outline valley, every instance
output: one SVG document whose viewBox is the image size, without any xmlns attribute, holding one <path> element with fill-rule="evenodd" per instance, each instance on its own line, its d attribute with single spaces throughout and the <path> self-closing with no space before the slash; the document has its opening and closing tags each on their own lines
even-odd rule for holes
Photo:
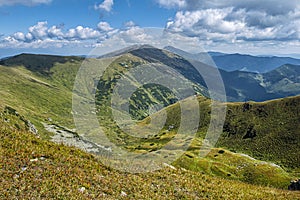
<svg viewBox="0 0 300 200">
<path fill-rule="evenodd" d="M 300 176 L 299 137 L 300 102 L 299 89 L 300 66 L 286 63 L 279 67 L 264 73 L 219 70 L 224 83 L 228 102 L 219 102 L 226 106 L 226 116 L 222 133 L 215 147 L 204 157 L 199 156 L 206 141 L 205 137 L 211 118 L 211 105 L 214 100 L 210 99 L 210 92 L 202 76 L 195 70 L 195 65 L 209 71 L 211 66 L 171 52 L 149 46 L 141 46 L 97 58 L 68 57 L 44 55 L 24 54 L 0 60 L 0 71 L 1 145 L 4 157 L 2 157 L 4 181 L 10 188 L 13 183 L 16 190 L 2 191 L 2 197 L 20 192 L 29 195 L 21 185 L 29 179 L 35 180 L 27 187 L 37 188 L 42 174 L 50 181 L 52 172 L 58 182 L 42 184 L 41 194 L 48 195 L 46 188 L 53 188 L 53 194 L 68 198 L 74 195 L 96 197 L 96 190 L 108 198 L 118 196 L 123 192 L 132 198 L 165 197 L 164 189 L 175 198 L 192 198 L 196 196 L 204 198 L 220 198 L 221 194 L 228 198 L 247 199 L 297 199 L 300 193 L 286 191 L 291 180 Z M 107 167 L 100 162 L 104 152 L 109 154 L 111 147 L 92 139 L 93 135 L 79 133 L 72 117 L 76 114 L 72 108 L 75 94 L 80 96 L 80 91 L 74 91 L 73 86 L 83 62 L 96 63 L 104 59 L 109 59 L 114 56 L 101 77 L 91 71 L 92 82 L 88 83 L 93 90 L 89 93 L 95 96 L 93 110 L 86 112 L 95 116 L 110 142 L 127 151 L 142 155 L 158 151 L 171 142 L 165 153 L 169 153 L 180 145 L 171 143 L 181 125 L 181 103 L 185 102 L 190 110 L 199 110 L 199 119 L 194 138 L 178 138 L 188 144 L 186 151 L 171 163 L 166 163 L 165 168 L 149 173 L 137 175 L 118 171 Z M 138 77 L 132 71 L 140 66 L 150 67 L 149 75 L 154 72 L 157 84 L 134 85 Z M 170 70 L 162 74 L 169 76 L 177 76 L 178 80 L 170 89 L 160 84 L 162 66 L 168 66 Z M 128 103 L 119 91 L 116 102 L 112 101 L 116 95 L 113 91 L 117 86 L 121 92 L 126 88 L 138 88 Z M 125 121 L 116 122 L 115 118 L 125 116 L 126 107 L 133 122 Z M 165 118 L 164 122 L 154 135 L 151 125 L 155 119 L 157 124 Z M 27 121 L 32 122 L 38 131 L 38 138 L 29 131 Z M 70 182 L 60 191 L 60 183 L 72 176 L 77 186 Z M 125 132 L 143 132 L 143 137 L 135 137 Z M 144 191 L 150 188 L 149 192 L 140 197 L 135 186 Z M 91 102 L 89 98 L 83 97 L 82 108 Z M 45 157 L 46 161 L 31 162 L 30 159 Z M 9 177 L 17 174 L 17 183 L 12 182 Z M 119 180 L 127 187 L 126 191 L 114 180 Z M 101 190 L 97 184 L 109 184 Z M 78 191 L 82 186 L 88 191 L 82 193 Z M 221 189 L 215 190 L 216 184 L 222 184 Z M 65 195 L 65 190 L 71 190 L 73 194 Z M 97 65 L 93 65 L 95 69 L 104 70 Z M 26 166 L 26 170 L 22 171 L 19 166 Z M 64 170 L 71 174 L 63 176 Z M 188 101 L 191 95 L 195 101 Z M 16 111 L 10 113 L 8 107 Z M 85 123 L 91 122 L 87 116 Z M 75 164 L 82 162 L 81 168 Z M 191 191 L 203 191 L 197 194 Z M 189 86 L 194 90 L 189 93 Z M 59 166 L 57 174 L 54 169 Z M 34 198 L 39 194 L 32 193 Z M 170 184 L 176 182 L 177 186 Z M 14 154 L 12 149 L 19 154 Z"/>
</svg>

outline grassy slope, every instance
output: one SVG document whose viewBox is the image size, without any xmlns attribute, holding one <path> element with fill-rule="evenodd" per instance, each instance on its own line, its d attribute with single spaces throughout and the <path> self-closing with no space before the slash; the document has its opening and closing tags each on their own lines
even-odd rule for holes
<svg viewBox="0 0 300 200">
<path fill-rule="evenodd" d="M 226 147 L 232 150 L 242 151 L 261 159 L 266 160 L 274 161 L 282 166 L 294 169 L 299 169 L 300 157 L 299 151 L 300 135 L 299 131 L 300 127 L 299 123 L 300 117 L 300 96 L 288 98 L 270 101 L 262 103 L 246 102 L 248 103 L 234 103 L 228 104 L 228 112 L 224 128 L 224 133 L 220 139 L 218 145 L 221 146 Z"/>
<path fill-rule="evenodd" d="M 80 62 L 76 61 L 72 62 L 60 63 L 55 63 L 48 72 L 52 74 L 51 76 L 42 75 L 39 73 L 32 72 L 21 66 L 9 67 L 0 65 L 0 97 L 1 95 L 0 103 L 3 105 L 8 105 L 16 109 L 21 113 L 29 118 L 38 128 L 42 136 L 46 138 L 49 133 L 44 132 L 40 122 L 50 118 L 56 123 L 72 128 L 74 128 L 71 111 L 72 99 L 72 90 L 73 84 L 77 71 L 80 66 Z"/>
<path fill-rule="evenodd" d="M 76 73 L 80 65 L 79 61 L 70 59 L 61 63 L 53 63 L 52 67 L 47 71 L 48 75 L 37 73 L 33 73 L 22 67 L 6 67 L 0 66 L 0 78 L 5 81 L 0 83 L 1 87 L 1 93 L 0 105 L 9 105 L 15 108 L 21 113 L 27 117 L 37 125 L 43 137 L 50 133 L 43 132 L 40 122 L 50 117 L 56 123 L 72 128 L 73 126 L 71 111 L 71 90 Z M 193 155 L 194 159 L 184 156 L 175 164 L 178 166 L 183 166 L 191 170 L 203 172 L 207 174 L 236 179 L 247 181 L 253 183 L 262 184 L 285 188 L 290 177 L 286 176 L 285 172 L 277 172 L 272 174 L 273 168 L 267 169 L 270 167 L 260 168 L 253 167 L 253 162 L 250 160 L 244 160 L 245 163 L 250 166 L 243 171 L 237 173 L 234 169 L 240 165 L 234 162 L 242 159 L 238 156 L 228 153 L 221 156 L 215 157 L 217 149 L 205 159 L 200 161 Z M 116 132 L 122 138 L 127 140 L 125 146 L 134 151 L 150 151 L 162 144 L 159 140 L 161 137 L 164 143 L 173 137 L 172 132 L 166 134 L 162 137 L 159 134 L 157 138 L 149 138 L 145 141 L 137 141 L 127 137 L 114 129 L 115 124 L 111 124 L 108 120 L 104 120 L 105 126 L 111 126 L 113 132 Z M 206 130 L 205 124 L 209 123 L 209 101 L 206 99 L 199 99 L 201 103 L 201 127 L 198 134 L 202 138 Z M 178 107 L 172 105 L 168 110 L 170 118 L 168 120 L 164 130 L 160 133 L 162 134 L 169 125 L 174 125 L 178 127 L 180 119 L 178 116 Z M 188 153 L 196 155 L 199 143 L 194 145 Z M 264 155 L 261 159 L 273 160 Z M 231 104 L 237 106 L 237 110 L 241 109 L 239 104 Z M 248 117 L 242 119 L 248 123 Z M 271 178 L 266 177 L 270 174 L 274 175 Z M 238 151 L 244 151 L 244 148 L 239 148 Z M 243 116 L 243 113 L 239 113 L 238 116 Z M 291 118 L 286 118 L 287 122 Z M 246 151 L 246 153 L 251 153 L 251 151 Z M 276 118 L 276 114 L 272 117 Z M 229 144 L 228 148 L 232 148 Z M 259 179 L 262 175 L 263 179 Z M 228 177 L 227 174 L 232 174 Z M 228 115 L 233 117 L 235 115 Z M 226 146 L 225 144 L 219 146 Z"/>
<path fill-rule="evenodd" d="M 237 125 L 243 126 L 236 129 L 241 130 L 241 134 L 235 138 L 228 137 L 226 132 L 221 137 L 217 145 L 223 149 L 215 148 L 204 158 L 199 158 L 198 155 L 202 144 L 202 140 L 205 136 L 210 118 L 210 100 L 199 96 L 198 98 L 200 111 L 200 118 L 199 129 L 197 134 L 198 138 L 193 140 L 186 154 L 180 157 L 180 159 L 174 162 L 174 165 L 183 167 L 195 171 L 199 171 L 208 174 L 225 178 L 242 180 L 249 183 L 264 185 L 270 185 L 275 187 L 286 188 L 293 176 L 298 177 L 297 168 L 293 168 L 286 162 L 289 158 L 296 167 L 299 166 L 299 162 L 294 162 L 299 156 L 299 146 L 295 145 L 291 148 L 295 153 L 283 156 L 290 151 L 289 147 L 283 144 L 290 144 L 285 139 L 286 135 L 282 135 L 280 131 L 275 131 L 278 126 L 270 127 L 268 123 L 273 123 L 274 119 L 280 120 L 283 118 L 275 118 L 281 115 L 276 115 L 270 116 L 270 119 L 266 119 L 262 122 L 269 122 L 265 124 L 259 124 L 267 130 L 274 130 L 273 134 L 266 137 L 257 129 L 257 137 L 262 139 L 242 139 L 248 130 L 244 128 L 245 125 L 259 122 L 259 116 L 257 115 L 256 121 L 252 121 L 252 118 L 246 116 L 241 121 L 242 114 L 231 110 L 234 108 L 243 110 L 243 106 L 238 103 L 232 104 L 228 104 L 228 114 L 226 118 L 225 125 L 238 121 Z M 170 125 L 174 125 L 175 130 L 180 126 L 180 109 L 177 103 L 167 108 L 168 116 L 165 129 Z M 150 137 L 150 141 L 157 143 L 164 142 L 165 138 L 172 138 L 172 133 L 163 131 L 157 136 L 164 140 L 152 140 Z M 229 149 L 241 153 L 246 153 L 260 160 L 256 160 L 225 150 L 225 153 L 219 153 L 219 150 Z M 269 163 L 261 162 L 264 161 L 270 161 L 281 165 L 283 169 Z M 151 152 L 151 146 L 149 149 L 149 142 L 141 146 Z M 272 109 L 274 103 L 282 100 L 266 103 Z M 282 101 L 287 102 L 299 99 L 295 97 L 288 99 Z M 271 149 L 265 145 L 265 143 L 272 143 Z M 196 105 L 190 105 L 190 109 L 196 109 Z M 285 116 L 286 123 L 292 119 Z M 147 124 L 150 120 L 146 118 L 143 123 Z M 291 126 L 293 124 L 298 125 L 294 122 L 290 122 L 287 126 Z M 154 117 L 158 118 L 161 113 L 157 113 Z M 284 170 L 287 170 L 293 174 L 287 174 Z M 298 119 L 297 116 L 297 111 L 293 119 Z M 264 152 L 256 151 L 265 148 Z M 278 137 L 268 138 L 276 135 Z M 155 144 L 152 148 L 156 148 Z M 287 113 L 293 113 L 292 111 Z"/>
<path fill-rule="evenodd" d="M 286 191 L 270 188 L 251 185 L 236 181 L 231 181 L 218 178 L 214 178 L 200 173 L 177 169 L 166 168 L 155 172 L 143 174 L 132 174 L 122 173 L 105 167 L 93 156 L 74 148 L 56 144 L 39 139 L 27 132 L 20 126 L 20 130 L 16 130 L 14 124 L 21 122 L 14 116 L 9 116 L 1 113 L 0 122 L 0 173 L 1 177 L 0 184 L 0 199 L 7 199 L 106 199 L 217 199 L 300 199 L 299 193 Z M 9 118 L 13 119 L 8 123 L 4 122 L 4 118 Z M 126 193 L 126 197 L 121 195 L 121 192 Z M 80 190 L 84 187 L 84 191 Z"/>
<path fill-rule="evenodd" d="M 227 113 L 222 136 L 219 138 L 218 147 L 227 147 L 225 148 L 235 151 L 241 151 L 261 159 L 276 162 L 282 166 L 295 169 L 299 168 L 300 158 L 299 150 L 300 136 L 299 128 L 300 110 L 299 106 L 300 100 L 300 96 L 299 96 L 259 103 L 252 102 L 240 103 L 227 103 Z M 198 137 L 203 137 L 206 132 L 210 117 L 210 100 L 199 97 L 201 121 L 199 124 Z M 167 125 L 174 124 L 176 129 L 180 124 L 180 111 L 179 104 L 175 104 L 167 108 L 170 117 L 168 119 L 166 123 Z M 195 105 L 190 105 L 191 108 L 195 107 Z"/>
</svg>

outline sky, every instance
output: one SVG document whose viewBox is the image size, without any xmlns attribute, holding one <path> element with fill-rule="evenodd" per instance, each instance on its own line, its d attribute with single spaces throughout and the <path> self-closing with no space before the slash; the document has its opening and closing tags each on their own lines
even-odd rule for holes
<svg viewBox="0 0 300 200">
<path fill-rule="evenodd" d="M 300 0 L 294 0 L 285 1 L 279 0 L 225 0 L 101 0 L 0 0 L 0 58 L 21 53 L 35 53 L 69 55 L 87 55 L 93 50 L 112 38 L 117 38 L 116 44 L 123 43 L 132 44 L 139 39 L 139 43 L 149 43 L 149 29 L 159 29 L 165 32 L 183 34 L 186 50 L 195 52 L 206 51 L 216 51 L 228 53 L 239 53 L 259 55 L 283 55 L 299 57 L 300 53 Z M 170 39 L 177 40 L 171 36 Z"/>
</svg>

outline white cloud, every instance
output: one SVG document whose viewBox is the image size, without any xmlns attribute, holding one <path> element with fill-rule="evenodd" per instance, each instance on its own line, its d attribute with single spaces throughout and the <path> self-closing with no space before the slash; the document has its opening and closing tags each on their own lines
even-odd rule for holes
<svg viewBox="0 0 300 200">
<path fill-rule="evenodd" d="M 41 4 L 48 4 L 52 2 L 52 0 L 0 0 L 0 6 L 5 6 L 20 5 L 33 6 Z"/>
<path fill-rule="evenodd" d="M 49 24 L 45 21 L 43 22 L 39 22 L 35 25 L 28 28 L 30 29 L 28 29 L 30 34 L 31 34 L 34 39 L 42 39 L 47 37 L 48 35 L 47 31 L 48 29 L 47 24 Z"/>
<path fill-rule="evenodd" d="M 51 46 L 55 47 L 68 45 L 79 44 L 91 46 L 95 43 L 99 42 L 112 35 L 118 31 L 117 29 L 113 29 L 107 22 L 100 22 L 98 25 L 98 29 L 94 29 L 89 27 L 77 26 L 76 28 L 72 28 L 65 31 L 59 26 L 51 26 L 49 29 L 47 21 L 43 21 L 45 22 L 40 22 L 28 28 L 28 33 L 17 32 L 0 40 L 0 47 L 5 48 L 5 47 L 10 48 L 42 48 Z"/>
<path fill-rule="evenodd" d="M 124 26 L 130 28 L 128 27 L 133 27 L 137 25 L 132 21 L 129 21 L 125 23 Z"/>
<path fill-rule="evenodd" d="M 25 37 L 26 37 L 26 39 L 30 41 L 33 40 L 33 37 L 31 33 L 27 33 Z"/>
<path fill-rule="evenodd" d="M 66 38 L 73 39 L 94 39 L 101 36 L 100 32 L 91 28 L 87 27 L 78 26 L 74 29 L 70 29 L 65 35 Z"/>
<path fill-rule="evenodd" d="M 131 44 L 140 43 L 146 43 L 144 44 L 150 43 L 148 42 L 152 40 L 152 37 L 146 33 L 144 29 L 140 27 L 136 26 L 132 27 L 130 27 L 126 30 L 122 30 L 118 36 L 122 38 L 126 43 L 133 43 Z"/>
<path fill-rule="evenodd" d="M 13 38 L 17 39 L 15 40 L 25 41 L 26 38 L 24 33 L 20 32 L 17 32 L 13 34 Z"/>
<path fill-rule="evenodd" d="M 97 26 L 100 31 L 105 31 L 106 32 L 114 30 L 113 29 L 110 25 L 109 23 L 105 22 L 99 22 Z"/>
<path fill-rule="evenodd" d="M 97 5 L 94 6 L 94 9 L 97 10 L 103 10 L 107 12 L 110 12 L 112 9 L 112 5 L 113 7 L 114 1 L 112 0 L 104 0 L 101 4 Z"/>
<path fill-rule="evenodd" d="M 158 3 L 162 6 L 168 8 L 183 8 L 187 6 L 186 4 L 188 3 L 184 0 L 157 0 Z"/>
<path fill-rule="evenodd" d="M 178 32 L 182 32 L 190 36 L 197 36 L 203 39 L 210 39 L 219 40 L 223 38 L 227 40 L 229 39 L 233 39 L 233 33 L 242 32 L 246 24 L 242 21 L 226 21 L 225 18 L 231 11 L 232 9 L 228 8 L 223 10 L 219 9 L 213 9 L 194 11 L 187 11 L 185 12 L 181 11 L 176 14 L 174 21 L 169 21 L 166 28 Z"/>
<path fill-rule="evenodd" d="M 287 13 L 292 10 L 299 6 L 299 1 L 297 0 L 281 1 L 283 0 L 263 0 L 265 1 L 257 0 L 246 1 L 236 0 L 228 0 L 224 1 L 218 0 L 156 0 L 160 5 L 167 8 L 171 8 L 175 7 L 181 10 L 195 10 L 212 9 L 216 9 L 216 8 L 220 9 L 224 8 L 233 7 L 237 9 L 246 9 L 247 11 L 254 10 L 258 10 L 265 11 L 269 13 L 274 15 Z"/>
<path fill-rule="evenodd" d="M 237 39 L 235 32 L 223 34 L 218 32 L 208 32 L 208 29 L 199 30 L 195 36 L 183 34 L 175 34 L 169 29 L 142 28 L 138 26 L 126 27 L 122 30 L 114 29 L 106 32 L 86 27 L 80 26 L 71 29 L 65 30 L 58 26 L 50 26 L 47 30 L 48 37 L 42 37 L 39 39 L 33 37 L 32 33 L 28 32 L 26 33 L 18 32 L 0 39 L 0 48 L 3 51 L 7 49 L 13 49 L 16 53 L 24 50 L 32 52 L 45 52 L 63 54 L 86 54 L 95 47 L 101 47 L 105 48 L 101 53 L 106 53 L 136 44 L 148 44 L 162 48 L 167 45 L 169 45 L 192 52 L 205 52 L 205 50 L 226 52 L 233 53 L 237 52 L 251 54 L 270 54 L 295 53 L 299 52 L 300 46 L 300 42 L 293 40 L 286 41 L 282 40 L 274 41 L 270 41 L 263 39 L 277 36 L 276 31 L 279 30 L 270 28 L 265 31 L 258 32 L 258 30 L 248 30 L 241 32 L 239 37 L 245 36 L 249 38 L 254 37 L 252 34 L 256 31 L 260 38 L 250 42 L 247 40 Z M 223 19 L 221 15 L 218 15 L 217 18 Z M 92 31 L 96 31 L 97 38 Z M 291 30 L 288 26 L 286 30 Z M 203 37 L 200 36 L 202 33 Z M 218 42 L 213 42 L 218 40 Z"/>
<path fill-rule="evenodd" d="M 225 1 L 211 0 L 189 0 L 179 1 L 171 0 L 159 0 L 160 5 L 167 7 L 177 7 L 179 9 L 174 18 L 167 22 L 166 28 L 172 31 L 181 32 L 191 36 L 196 36 L 204 40 L 223 41 L 231 42 L 240 40 L 251 41 L 274 40 L 300 40 L 300 3 L 296 0 L 292 0 L 287 3 L 279 0 L 267 0 L 263 1 L 255 0 L 250 1 L 230 0 Z"/>
<path fill-rule="evenodd" d="M 51 28 L 47 30 L 48 34 L 49 37 L 51 38 L 55 38 L 62 39 L 64 36 L 64 32 L 63 34 L 62 29 L 57 26 L 52 26 Z"/>
</svg>

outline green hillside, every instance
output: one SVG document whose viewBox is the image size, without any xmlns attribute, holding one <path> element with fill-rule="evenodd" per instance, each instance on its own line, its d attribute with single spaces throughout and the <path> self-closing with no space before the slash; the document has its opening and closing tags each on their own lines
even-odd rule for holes
<svg viewBox="0 0 300 200">
<path fill-rule="evenodd" d="M 299 134 L 299 107 L 299 97 L 288 98 L 262 103 L 228 103 L 227 117 L 224 128 L 224 132 L 215 148 L 204 158 L 197 157 L 210 120 L 210 100 L 202 96 L 198 95 L 201 122 L 197 134 L 197 138 L 192 141 L 188 151 L 172 164 L 179 169 L 183 168 L 191 171 L 180 170 L 177 175 L 184 179 L 185 174 L 192 174 L 193 180 L 204 178 L 221 181 L 230 188 L 230 184 L 243 185 L 247 187 L 253 187 L 253 191 L 262 187 L 245 185 L 239 181 L 278 188 L 286 189 L 290 180 L 299 176 Z M 4 65 L 0 67 L 0 96 L 0 107 L 8 106 L 14 109 L 37 127 L 39 136 L 44 139 L 49 139 L 63 130 L 69 130 L 75 128 L 72 116 L 72 90 L 76 74 L 82 62 L 82 58 L 62 57 L 56 60 L 56 57 L 49 57 L 49 64 L 46 56 L 22 55 L 21 60 L 18 56 L 0 62 Z M 134 55 L 129 53 L 119 56 L 102 76 L 97 84 L 96 111 L 100 124 L 106 128 L 106 133 L 112 142 L 129 151 L 142 154 L 160 149 L 174 137 L 180 124 L 180 109 L 172 91 L 154 84 L 142 87 L 134 93 L 134 98 L 130 100 L 131 116 L 136 120 L 144 119 L 138 122 L 139 127 L 147 126 L 150 121 L 150 117 L 159 119 L 163 109 L 153 114 L 149 111 L 149 107 L 156 105 L 166 106 L 167 120 L 163 128 L 156 134 L 141 138 L 136 138 L 127 134 L 119 128 L 113 119 L 111 105 L 111 93 L 118 80 L 131 69 L 140 64 L 149 64 L 151 54 L 140 55 L 138 51 Z M 77 150 L 37 139 L 37 144 L 64 149 L 65 154 L 71 154 L 84 163 L 90 162 L 99 169 L 106 169 L 107 173 L 114 170 L 101 166 L 94 156 L 89 155 Z M 8 130 L 8 134 L 1 136 L 25 139 L 28 135 L 22 127 L 25 122 L 13 114 L 2 118 L 2 122 L 8 120 L 13 129 L 7 128 L 7 123 L 2 123 L 3 133 Z M 184 60 L 173 55 L 162 56 L 162 51 L 152 50 L 159 55 L 154 58 L 164 64 L 170 63 L 175 68 L 177 62 L 183 64 L 182 70 L 191 66 Z M 279 196 L 268 196 L 267 192 L 258 192 L 256 197 L 250 190 L 244 194 L 253 196 L 240 196 L 246 198 L 282 198 Z M 165 171 L 154 172 L 154 179 L 151 174 L 140 176 L 150 181 L 156 180 L 157 176 L 166 173 L 165 178 L 172 182 L 176 181 L 170 177 L 166 178 L 169 170 Z M 46 148 L 38 146 L 30 145 L 31 140 L 35 140 L 29 135 L 29 143 L 24 142 L 27 146 L 24 151 L 30 152 L 32 148 Z M 204 190 L 199 195 L 207 191 L 201 188 L 199 183 L 191 182 L 193 190 Z M 50 169 L 67 164 L 65 160 L 57 160 Z M 57 130 L 48 132 L 42 123 L 55 126 Z M 206 94 L 205 88 L 195 84 L 195 88 L 201 93 Z M 110 183 L 111 188 L 118 188 L 117 193 L 111 192 L 111 196 L 121 192 L 120 186 L 111 186 L 115 183 Z M 47 148 L 44 152 L 50 151 L 54 155 L 61 157 L 59 153 Z M 93 172 L 89 172 L 87 167 L 83 174 L 90 177 Z M 126 180 L 125 175 L 117 172 L 111 172 Z M 69 186 L 63 188 L 61 193 L 70 187 L 78 187 L 69 182 Z M 215 194 L 206 198 L 218 198 L 219 190 Z M 41 58 L 46 65 L 41 69 L 37 63 L 42 63 Z M 118 107 L 124 106 L 124 99 L 120 99 Z M 73 130 L 68 132 L 77 138 L 78 134 Z M 15 159 L 13 151 L 11 151 L 8 159 Z M 60 182 L 55 185 L 49 182 L 51 187 L 59 188 Z M 272 191 L 286 194 L 269 188 L 262 191 Z M 76 174 L 71 167 L 67 170 L 72 174 Z M 128 183 L 138 177 L 130 174 L 131 179 Z M 20 150 L 25 157 L 31 156 Z M 190 105 L 191 110 L 196 109 L 195 105 Z M 146 185 L 140 185 L 141 189 L 145 190 Z M 94 58 L 87 61 L 97 63 Z M 182 196 L 192 198 L 189 193 Z M 211 186 L 209 191 L 213 191 L 216 187 Z M 245 153 L 255 158 L 249 157 L 240 153 Z M 166 193 L 174 193 L 169 188 Z M 14 144 L 8 143 L 7 149 Z M 161 198 L 166 198 L 163 194 L 159 194 Z M 201 77 L 194 76 L 195 81 Z M 77 154 L 69 153 L 76 150 Z M 228 198 L 233 198 L 228 192 Z M 47 176 L 50 180 L 51 172 Z M 99 189 L 96 185 L 93 190 Z M 77 195 L 77 189 L 73 189 Z M 69 179 L 64 176 L 63 180 Z M 62 173 L 58 177 L 63 177 Z"/>
<path fill-rule="evenodd" d="M 16 109 L 21 113 L 29 118 L 39 129 L 42 137 L 47 137 L 49 133 L 44 132 L 41 123 L 42 122 L 50 118 L 56 123 L 66 126 L 70 128 L 74 128 L 74 125 L 71 112 L 72 98 L 72 90 L 76 74 L 81 64 L 80 58 L 75 59 L 72 57 L 49 57 L 45 56 L 27 55 L 21 55 L 5 61 L 0 62 L 9 66 L 0 66 L 0 97 L 1 95 L 0 101 L 1 105 L 7 105 Z M 46 67 L 38 67 L 40 65 Z M 40 70 L 34 70 L 37 68 Z"/>
<path fill-rule="evenodd" d="M 204 174 L 185 170 L 180 168 L 167 167 L 161 170 L 155 172 L 140 174 L 131 174 L 119 172 L 102 165 L 95 156 L 86 153 L 77 149 L 39 139 L 31 133 L 26 131 L 26 126 L 20 118 L 19 114 L 9 112 L 1 106 L 0 127 L 0 173 L 1 177 L 0 198 L 3 199 L 277 199 L 299 199 L 299 193 L 265 187 L 256 186 L 236 181 L 231 181 L 219 178 L 215 178 Z M 19 124 L 17 129 L 15 124 Z"/>
<path fill-rule="evenodd" d="M 225 123 L 223 135 L 219 141 L 218 145 L 226 147 L 232 150 L 241 150 L 263 160 L 268 160 L 275 161 L 282 166 L 295 169 L 299 168 L 300 158 L 299 150 L 300 134 L 299 130 L 300 126 L 300 110 L 299 106 L 300 102 L 300 96 L 259 103 L 250 102 L 242 103 L 236 103 L 228 104 L 227 118 Z"/>
<path fill-rule="evenodd" d="M 197 135 L 197 139 L 194 139 L 185 155 L 175 162 L 174 164 L 185 168 L 231 179 L 239 179 L 250 183 L 270 185 L 277 187 L 285 188 L 288 183 L 288 179 L 299 176 L 299 130 L 299 104 L 300 96 L 260 103 L 227 103 L 227 113 L 223 133 L 219 139 L 217 145 L 218 148 L 214 149 L 204 158 L 199 158 L 198 155 L 206 133 L 210 119 L 210 108 L 211 100 L 198 96 L 200 115 L 199 127 Z M 167 108 L 168 116 L 165 129 L 172 124 L 175 130 L 180 126 L 180 111 L 179 104 L 177 103 Z M 163 131 L 157 136 L 163 138 L 172 138 L 172 133 Z M 159 118 L 160 113 L 156 113 L 153 118 Z M 196 109 L 196 105 L 190 105 L 190 109 Z M 146 118 L 144 123 L 150 120 Z M 239 166 L 243 166 L 241 170 Z"/>
</svg>

